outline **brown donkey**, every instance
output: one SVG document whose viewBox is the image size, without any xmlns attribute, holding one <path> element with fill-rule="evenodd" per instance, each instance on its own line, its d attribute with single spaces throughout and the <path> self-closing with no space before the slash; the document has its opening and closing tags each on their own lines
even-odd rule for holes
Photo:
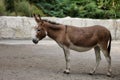
<svg viewBox="0 0 120 80">
<path fill-rule="evenodd" d="M 34 15 L 34 17 L 38 25 L 35 28 L 35 38 L 34 36 L 33 41 L 36 45 L 38 42 L 38 41 L 44 38 L 46 37 L 44 36 L 47 36 L 51 38 L 56 41 L 61 48 L 63 48 L 64 53 L 66 62 L 66 68 L 64 72 L 64 73 L 69 74 L 70 72 L 70 49 L 81 52 L 90 50 L 90 49 L 94 48 L 96 57 L 96 65 L 93 70 L 93 71 L 89 73 L 91 74 L 95 73 L 96 70 L 100 62 L 101 59 L 100 52 L 101 49 L 108 63 L 108 70 L 107 75 L 110 76 L 111 76 L 111 58 L 110 54 L 111 46 L 111 34 L 109 30 L 102 26 L 98 25 L 87 27 L 77 27 L 66 25 L 64 25 L 53 22 L 46 20 L 42 20 L 40 16 L 36 15 Z"/>
</svg>

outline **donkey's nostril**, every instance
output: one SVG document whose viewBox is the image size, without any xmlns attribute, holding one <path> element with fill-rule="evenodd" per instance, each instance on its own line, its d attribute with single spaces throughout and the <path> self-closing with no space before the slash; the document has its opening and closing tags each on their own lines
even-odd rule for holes
<svg viewBox="0 0 120 80">
<path fill-rule="evenodd" d="M 33 41 L 33 43 L 37 44 L 38 42 L 39 41 L 35 39 L 31 40 Z"/>
</svg>

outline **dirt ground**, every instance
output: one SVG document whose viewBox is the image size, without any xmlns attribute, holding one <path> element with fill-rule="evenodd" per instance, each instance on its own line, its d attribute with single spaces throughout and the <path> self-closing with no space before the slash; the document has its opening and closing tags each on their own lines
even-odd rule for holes
<svg viewBox="0 0 120 80">
<path fill-rule="evenodd" d="M 111 53 L 112 59 L 112 63 L 113 77 L 108 77 L 106 76 L 107 68 L 107 63 L 103 55 L 104 54 L 101 54 L 102 58 L 100 65 L 97 70 L 96 74 L 94 75 L 90 75 L 88 74 L 93 68 L 95 64 L 95 58 L 94 51 L 93 49 L 89 51 L 80 53 L 80 52 L 71 51 L 71 74 L 67 75 L 63 73 L 63 71 L 65 68 L 65 64 L 64 55 L 62 49 L 56 44 L 48 44 L 50 43 L 36 45 L 32 44 L 0 44 L 0 80 L 120 80 L 120 43 L 115 42 L 113 43 L 112 44 L 112 48 Z"/>
</svg>

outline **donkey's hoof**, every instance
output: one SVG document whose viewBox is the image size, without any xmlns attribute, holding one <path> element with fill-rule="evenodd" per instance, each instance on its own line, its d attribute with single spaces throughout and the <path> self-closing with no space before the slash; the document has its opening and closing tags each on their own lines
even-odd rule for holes
<svg viewBox="0 0 120 80">
<path fill-rule="evenodd" d="M 112 75 L 107 75 L 108 77 L 112 77 Z"/>
<path fill-rule="evenodd" d="M 93 72 L 92 70 L 91 72 L 87 74 L 91 75 L 95 74 L 94 70 Z"/>
<path fill-rule="evenodd" d="M 110 72 L 108 72 L 107 75 L 108 77 L 112 77 L 112 73 Z"/>
<path fill-rule="evenodd" d="M 65 72 L 62 73 L 66 74 L 70 74 L 70 72 L 63 71 Z"/>
<path fill-rule="evenodd" d="M 91 72 L 87 74 L 92 75 L 95 74 Z"/>
<path fill-rule="evenodd" d="M 70 71 L 68 70 L 66 70 L 62 73 L 66 74 L 70 74 Z"/>
<path fill-rule="evenodd" d="M 111 74 L 107 74 L 108 77 L 112 77 L 112 75 Z"/>
</svg>

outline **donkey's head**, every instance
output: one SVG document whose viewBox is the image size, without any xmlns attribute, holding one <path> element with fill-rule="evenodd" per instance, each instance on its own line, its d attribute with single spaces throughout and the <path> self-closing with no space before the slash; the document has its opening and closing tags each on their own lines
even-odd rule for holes
<svg viewBox="0 0 120 80">
<path fill-rule="evenodd" d="M 33 41 L 33 43 L 37 44 L 39 41 L 40 40 L 46 37 L 46 32 L 44 28 L 44 23 L 41 19 L 40 15 L 38 16 L 39 15 L 34 15 L 35 21 L 37 22 L 37 26 L 34 27 L 34 31 L 35 31 L 34 37 L 32 41 Z"/>
</svg>

